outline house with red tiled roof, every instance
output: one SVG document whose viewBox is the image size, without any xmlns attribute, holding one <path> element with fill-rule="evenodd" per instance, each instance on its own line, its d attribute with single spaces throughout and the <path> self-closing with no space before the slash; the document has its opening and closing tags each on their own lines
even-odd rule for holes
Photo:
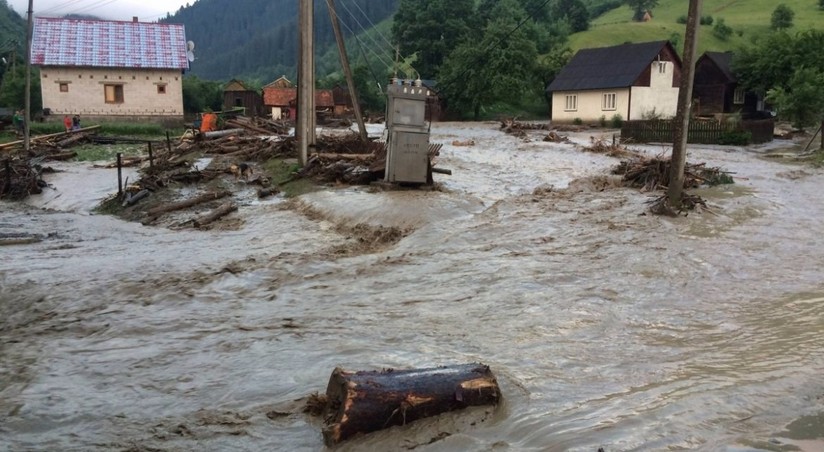
<svg viewBox="0 0 824 452">
<path fill-rule="evenodd" d="M 284 76 L 263 87 L 263 102 L 265 107 L 271 111 L 272 119 L 295 118 L 297 102 L 297 87 Z M 333 112 L 335 105 L 334 98 L 332 90 L 315 90 L 315 97 L 316 111 Z"/>
<path fill-rule="evenodd" d="M 136 17 L 133 21 L 86 20 L 38 17 L 34 19 L 31 62 L 40 68 L 40 78 L 44 111 L 54 115 L 80 115 L 88 117 L 155 118 L 183 118 L 182 75 L 189 67 L 184 25 L 138 22 Z"/>
</svg>

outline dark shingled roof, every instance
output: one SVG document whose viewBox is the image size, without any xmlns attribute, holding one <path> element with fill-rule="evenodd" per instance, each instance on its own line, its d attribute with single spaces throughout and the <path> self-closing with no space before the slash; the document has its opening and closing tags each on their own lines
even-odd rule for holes
<svg viewBox="0 0 824 452">
<path fill-rule="evenodd" d="M 713 61 L 722 73 L 732 82 L 737 81 L 737 77 L 733 73 L 731 68 L 732 64 L 733 52 L 714 52 L 706 51 L 703 56 Z"/>
<path fill-rule="evenodd" d="M 652 62 L 665 46 L 670 45 L 668 41 L 649 42 L 579 50 L 548 87 L 546 91 L 566 91 L 589 90 L 630 87 Z"/>
</svg>

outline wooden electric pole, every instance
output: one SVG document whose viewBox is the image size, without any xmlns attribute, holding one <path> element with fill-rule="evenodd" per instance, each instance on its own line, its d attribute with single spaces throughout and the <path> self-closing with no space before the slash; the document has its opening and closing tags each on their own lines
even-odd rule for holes
<svg viewBox="0 0 824 452">
<path fill-rule="evenodd" d="M 340 28 L 339 19 L 337 15 L 334 0 L 326 0 L 328 7 L 333 29 L 337 43 L 342 66 L 353 106 L 355 116 L 358 126 L 361 140 L 365 142 L 369 139 L 360 108 L 359 100 L 349 62 L 344 40 Z"/>
<path fill-rule="evenodd" d="M 315 146 L 315 123 L 314 119 L 315 111 L 314 52 L 314 26 L 313 22 L 314 6 L 314 0 L 299 0 L 299 60 L 298 83 L 298 106 L 296 132 L 298 143 L 298 156 L 300 165 L 304 166 L 308 160 L 308 156 Z"/>
<path fill-rule="evenodd" d="M 671 161 L 670 178 L 667 195 L 669 205 L 676 210 L 680 209 L 682 201 L 687 142 L 691 112 L 692 96 L 694 80 L 695 59 L 701 10 L 702 0 L 690 0 L 686 28 L 683 56 L 682 71 L 675 124 L 673 149 Z"/>
<path fill-rule="evenodd" d="M 24 135 L 24 149 L 27 153 L 30 149 L 30 129 L 31 115 L 30 111 L 31 105 L 31 55 L 32 39 L 33 17 L 33 0 L 29 0 L 28 4 L 27 19 L 27 32 L 26 55 L 26 67 L 25 90 L 25 102 L 24 127 L 23 131 Z"/>
</svg>

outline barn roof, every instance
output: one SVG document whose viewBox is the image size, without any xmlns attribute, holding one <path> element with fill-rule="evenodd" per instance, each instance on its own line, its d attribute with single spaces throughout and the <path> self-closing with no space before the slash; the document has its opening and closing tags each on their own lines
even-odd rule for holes
<svg viewBox="0 0 824 452">
<path fill-rule="evenodd" d="M 117 21 L 52 18 L 36 17 L 34 21 L 31 55 L 32 64 L 47 66 L 103 67 L 165 69 L 189 69 L 184 25 L 178 24 L 170 24 Z"/>
<path fill-rule="evenodd" d="M 647 43 L 625 44 L 609 47 L 585 49 L 579 50 L 548 87 L 546 91 L 565 91 L 588 90 L 630 87 L 667 45 L 676 53 L 668 41 L 645 42 Z"/>
<path fill-rule="evenodd" d="M 738 81 L 732 70 L 732 66 L 733 52 L 714 52 L 706 51 L 700 58 L 706 58 L 713 62 L 730 82 Z"/>
</svg>

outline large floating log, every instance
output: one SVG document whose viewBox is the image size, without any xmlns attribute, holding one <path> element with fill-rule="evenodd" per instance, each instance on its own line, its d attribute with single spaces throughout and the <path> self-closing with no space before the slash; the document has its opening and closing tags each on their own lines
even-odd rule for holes
<svg viewBox="0 0 824 452">
<path fill-rule="evenodd" d="M 229 195 L 229 191 L 220 191 L 222 192 L 207 193 L 194 198 L 176 203 L 160 206 L 152 209 L 147 212 L 148 217 L 157 217 L 165 213 L 180 210 L 210 201 L 220 199 Z"/>
<path fill-rule="evenodd" d="M 425 369 L 348 372 L 336 367 L 330 378 L 327 389 L 327 406 L 326 425 L 323 431 L 325 444 L 331 446 L 358 435 L 376 431 L 395 425 L 403 425 L 412 421 L 471 406 L 496 405 L 501 399 L 500 389 L 493 374 L 488 366 L 476 363 Z"/>
<path fill-rule="evenodd" d="M 205 226 L 219 219 L 228 214 L 237 210 L 238 208 L 237 206 L 231 203 L 225 203 L 216 209 L 200 217 L 193 219 L 193 223 L 194 227 L 200 227 Z"/>
</svg>

